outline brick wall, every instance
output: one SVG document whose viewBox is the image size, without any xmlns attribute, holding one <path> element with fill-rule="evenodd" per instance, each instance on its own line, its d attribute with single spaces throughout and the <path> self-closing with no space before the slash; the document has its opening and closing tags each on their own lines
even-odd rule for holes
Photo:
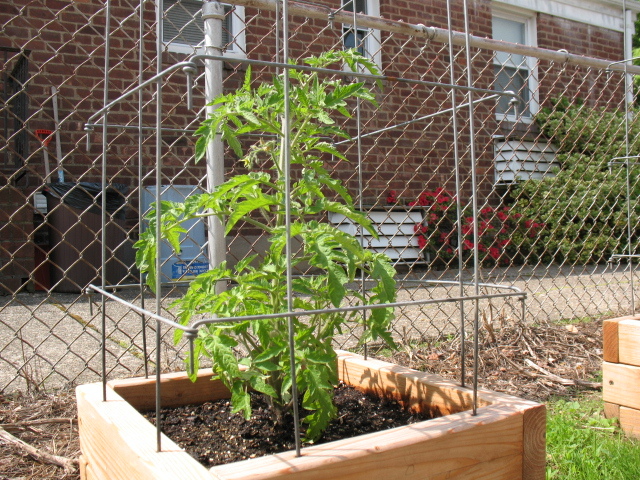
<svg viewBox="0 0 640 480">
<path fill-rule="evenodd" d="M 89 134 L 90 146 L 87 150 L 84 126 L 91 115 L 102 107 L 104 83 L 104 15 L 102 2 L 39 1 L 15 0 L 0 9 L 0 22 L 3 26 L 0 47 L 21 50 L 28 54 L 30 79 L 26 89 L 30 101 L 27 126 L 31 146 L 19 169 L 13 168 L 14 155 L 0 167 L 0 183 L 4 215 L 3 222 L 0 284 L 14 292 L 33 269 L 33 245 L 29 247 L 33 225 L 32 193 L 44 185 L 44 152 L 33 132 L 37 129 L 54 129 L 51 86 L 58 88 L 61 148 L 66 181 L 99 181 L 101 169 L 102 131 L 99 127 Z M 407 126 L 400 131 L 363 142 L 364 176 L 369 183 L 363 193 L 366 204 L 383 199 L 387 190 L 394 189 L 406 200 L 418 196 L 421 191 L 441 186 L 454 189 L 452 138 L 447 130 L 448 118 L 439 117 L 427 126 L 419 124 Z M 130 186 L 129 227 L 137 223 L 137 179 L 141 170 L 145 184 L 154 184 L 155 144 L 152 131 L 143 138 L 140 152 L 136 131 L 110 128 L 108 138 L 107 173 L 110 180 Z M 451 106 L 447 90 L 389 81 L 378 95 L 380 110 L 363 109 L 363 123 L 368 132 Z M 556 50 L 564 47 L 572 53 L 618 60 L 622 57 L 622 34 L 540 14 L 537 18 L 539 47 Z M 448 50 L 440 45 L 429 45 L 396 35 L 390 39 L 384 32 L 382 61 L 386 74 L 448 83 Z M 137 82 L 138 68 L 137 38 L 139 29 L 137 16 L 131 14 L 138 6 L 138 0 L 116 0 L 112 2 L 112 22 L 109 95 L 110 101 Z M 181 183 L 196 183 L 204 177 L 203 167 L 189 164 L 194 142 L 191 136 L 167 133 L 164 138 L 163 153 L 165 179 Z M 291 25 L 290 43 L 295 56 L 307 56 L 340 45 L 340 26 L 328 30 L 326 21 L 296 18 Z M 447 28 L 445 1 L 390 1 L 381 0 L 381 14 L 384 18 Z M 195 128 L 198 120 L 185 106 L 185 76 L 179 70 L 168 79 L 162 93 L 165 110 L 164 126 L 179 129 Z M 274 59 L 275 49 L 274 13 L 246 8 L 249 25 L 245 42 L 252 58 Z M 479 184 L 482 196 L 492 193 L 492 135 L 497 127 L 490 111 L 482 105 L 477 110 L 482 116 L 475 133 L 479 172 L 487 177 Z M 115 107 L 108 116 L 109 124 L 136 125 L 140 109 L 146 125 L 154 125 L 153 87 L 143 93 L 141 110 L 136 97 Z M 491 1 L 479 0 L 469 3 L 472 35 L 491 36 Z M 146 3 L 145 18 L 149 32 L 145 37 L 145 79 L 155 74 L 155 42 L 153 5 Z M 540 79 L 553 93 L 563 93 L 563 66 L 541 62 Z M 473 61 L 480 72 L 475 79 L 477 86 L 492 87 L 491 52 L 480 52 Z M 335 169 L 354 192 L 358 181 L 354 171 L 355 147 L 346 150 L 353 163 L 336 162 Z M 621 96 L 621 90 L 596 95 L 603 82 L 584 83 L 580 95 L 602 101 Z M 241 81 L 246 67 L 228 63 L 225 73 L 225 88 L 231 89 Z M 453 2 L 454 29 L 463 30 L 462 1 Z M 470 140 L 463 112 L 460 139 L 464 151 Z M 185 55 L 164 53 L 164 66 L 185 59 Z M 455 70 L 463 84 L 464 56 L 459 55 Z M 51 165 L 55 171 L 55 150 L 53 141 L 48 148 Z M 202 105 L 202 90 L 195 90 L 195 105 Z M 231 157 L 226 162 L 230 174 L 238 168 Z M 430 180 L 423 181 L 415 172 L 425 171 Z M 267 69 L 255 68 L 255 73 L 268 77 Z M 2 69 L 10 71 L 12 55 Z M 548 98 L 547 91 L 541 90 L 541 98 Z M 463 187 L 469 193 L 469 181 Z"/>
</svg>

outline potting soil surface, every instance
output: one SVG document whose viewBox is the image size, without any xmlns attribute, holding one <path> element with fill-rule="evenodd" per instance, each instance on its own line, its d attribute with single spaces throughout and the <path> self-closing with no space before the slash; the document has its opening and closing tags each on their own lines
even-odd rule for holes
<svg viewBox="0 0 640 480">
<path fill-rule="evenodd" d="M 162 431 L 203 465 L 209 467 L 295 449 L 293 416 L 288 414 L 281 423 L 275 422 L 270 410 L 262 395 L 252 394 L 252 418 L 246 421 L 241 414 L 231 414 L 230 400 L 220 400 L 199 405 L 162 409 Z M 337 416 L 316 443 L 323 443 L 419 422 L 430 418 L 424 414 L 413 414 L 403 409 L 397 402 L 362 393 L 354 388 L 341 384 L 334 392 L 334 401 L 338 409 Z M 144 416 L 155 424 L 155 412 L 147 412 Z"/>
</svg>

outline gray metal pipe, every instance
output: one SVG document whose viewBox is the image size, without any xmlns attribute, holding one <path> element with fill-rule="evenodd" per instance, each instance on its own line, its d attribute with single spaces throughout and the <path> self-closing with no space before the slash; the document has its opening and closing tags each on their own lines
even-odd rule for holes
<svg viewBox="0 0 640 480">
<path fill-rule="evenodd" d="M 222 22 L 225 16 L 223 4 L 216 2 L 204 2 L 202 10 L 202 16 L 204 21 L 205 43 L 205 54 L 210 55 L 222 55 Z M 206 163 L 207 191 L 212 192 L 216 187 L 224 182 L 224 146 L 219 133 L 212 142 L 208 143 L 206 151 Z M 207 220 L 208 234 L 208 258 L 210 267 L 215 267 L 221 264 L 226 258 L 226 245 L 224 228 L 220 220 L 214 216 L 209 216 Z M 222 61 L 207 59 L 205 63 L 205 95 L 206 105 L 205 110 L 207 117 L 215 111 L 216 106 L 210 105 L 215 98 L 223 93 Z M 224 290 L 224 284 L 220 281 L 217 285 L 217 290 Z"/>
</svg>

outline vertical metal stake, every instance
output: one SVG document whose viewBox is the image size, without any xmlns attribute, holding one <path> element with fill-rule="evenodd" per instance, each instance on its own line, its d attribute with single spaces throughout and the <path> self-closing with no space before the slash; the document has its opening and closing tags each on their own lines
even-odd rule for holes
<svg viewBox="0 0 640 480">
<path fill-rule="evenodd" d="M 102 118 L 102 130 L 101 177 L 101 282 L 101 286 L 104 291 L 106 283 L 105 269 L 106 261 L 106 164 L 106 160 L 108 141 L 107 131 L 108 119 L 108 112 L 105 112 Z M 111 8 L 111 0 L 107 0 L 105 11 L 105 37 L 104 82 L 103 103 L 107 106 L 109 99 L 109 93 L 108 89 L 109 81 L 110 55 L 110 30 Z M 101 330 L 102 330 L 101 339 L 102 381 L 103 401 L 106 401 L 106 307 L 106 298 L 102 295 Z"/>
<path fill-rule="evenodd" d="M 285 110 L 282 123 L 283 133 L 284 163 L 283 170 L 285 177 L 285 213 L 287 272 L 287 307 L 289 313 L 293 311 L 292 265 L 291 260 L 293 250 L 291 234 L 291 164 L 290 159 L 291 155 L 290 148 L 290 88 L 289 69 L 284 69 L 283 76 Z M 292 382 L 292 397 L 294 420 L 294 428 L 296 456 L 301 456 L 300 418 L 298 404 L 297 375 L 295 357 L 295 342 L 294 321 L 293 317 L 288 317 L 290 367 Z M 289 63 L 289 49 L 288 0 L 283 0 L 282 18 L 283 28 L 283 63 Z"/>
<path fill-rule="evenodd" d="M 156 159 L 155 176 L 156 189 L 155 193 L 156 211 L 155 215 L 156 225 L 156 283 L 155 307 L 157 315 L 161 315 L 161 302 L 162 298 L 161 275 L 162 260 L 161 255 L 161 210 L 160 206 L 162 182 L 162 119 L 163 115 L 162 106 L 162 78 L 158 78 L 156 85 L 156 112 L 155 155 Z M 161 365 L 161 322 L 156 320 L 156 383 L 155 387 L 156 405 L 156 437 L 157 451 L 161 452 L 162 448 L 161 439 Z M 162 71 L 163 43 L 163 19 L 164 9 L 163 0 L 158 0 L 156 10 L 156 69 L 158 74 Z"/>
<path fill-rule="evenodd" d="M 452 114 L 452 122 L 454 145 L 455 178 L 456 190 L 456 211 L 457 233 L 458 268 L 459 296 L 464 297 L 464 290 L 463 275 L 464 263 L 463 259 L 462 212 L 460 160 L 459 154 L 457 109 L 456 90 L 452 88 L 451 92 Z M 460 332 L 461 344 L 460 348 L 461 376 L 461 386 L 464 387 L 466 382 L 466 367 L 465 360 L 466 354 L 465 309 L 465 305 L 463 300 L 459 301 L 460 321 Z M 451 85 L 456 85 L 455 72 L 455 58 L 453 42 L 453 30 L 450 0 L 447 0 L 448 33 L 450 70 L 450 81 Z"/>
<path fill-rule="evenodd" d="M 467 85 L 470 89 L 468 93 L 469 115 L 469 127 L 470 147 L 471 179 L 474 239 L 473 257 L 474 259 L 474 271 L 473 275 L 474 283 L 474 291 L 475 297 L 479 296 L 479 255 L 478 244 L 479 240 L 478 221 L 478 200 L 475 143 L 475 130 L 474 115 L 473 86 L 472 68 L 469 36 L 469 20 L 467 0 L 464 0 L 463 4 L 464 12 L 464 23 L 466 62 L 467 74 Z M 473 370 L 473 415 L 477 415 L 478 364 L 478 351 L 479 345 L 478 341 L 479 325 L 479 300 L 476 298 L 474 305 L 475 309 L 474 314 L 474 347 Z"/>
</svg>

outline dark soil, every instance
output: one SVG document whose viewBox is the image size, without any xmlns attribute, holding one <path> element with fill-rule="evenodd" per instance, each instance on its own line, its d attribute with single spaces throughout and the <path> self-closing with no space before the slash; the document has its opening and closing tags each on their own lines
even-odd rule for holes
<svg viewBox="0 0 640 480">
<path fill-rule="evenodd" d="M 241 414 L 231 414 L 230 400 L 220 400 L 199 405 L 162 409 L 162 431 L 203 465 L 209 467 L 295 449 L 293 415 L 288 415 L 282 423 L 276 424 L 262 395 L 252 394 L 252 418 L 246 421 Z M 323 443 L 405 425 L 429 419 L 427 415 L 409 413 L 396 402 L 365 394 L 352 387 L 341 384 L 334 392 L 334 399 L 339 414 L 316 443 Z M 144 415 L 155 425 L 155 411 Z"/>
</svg>

